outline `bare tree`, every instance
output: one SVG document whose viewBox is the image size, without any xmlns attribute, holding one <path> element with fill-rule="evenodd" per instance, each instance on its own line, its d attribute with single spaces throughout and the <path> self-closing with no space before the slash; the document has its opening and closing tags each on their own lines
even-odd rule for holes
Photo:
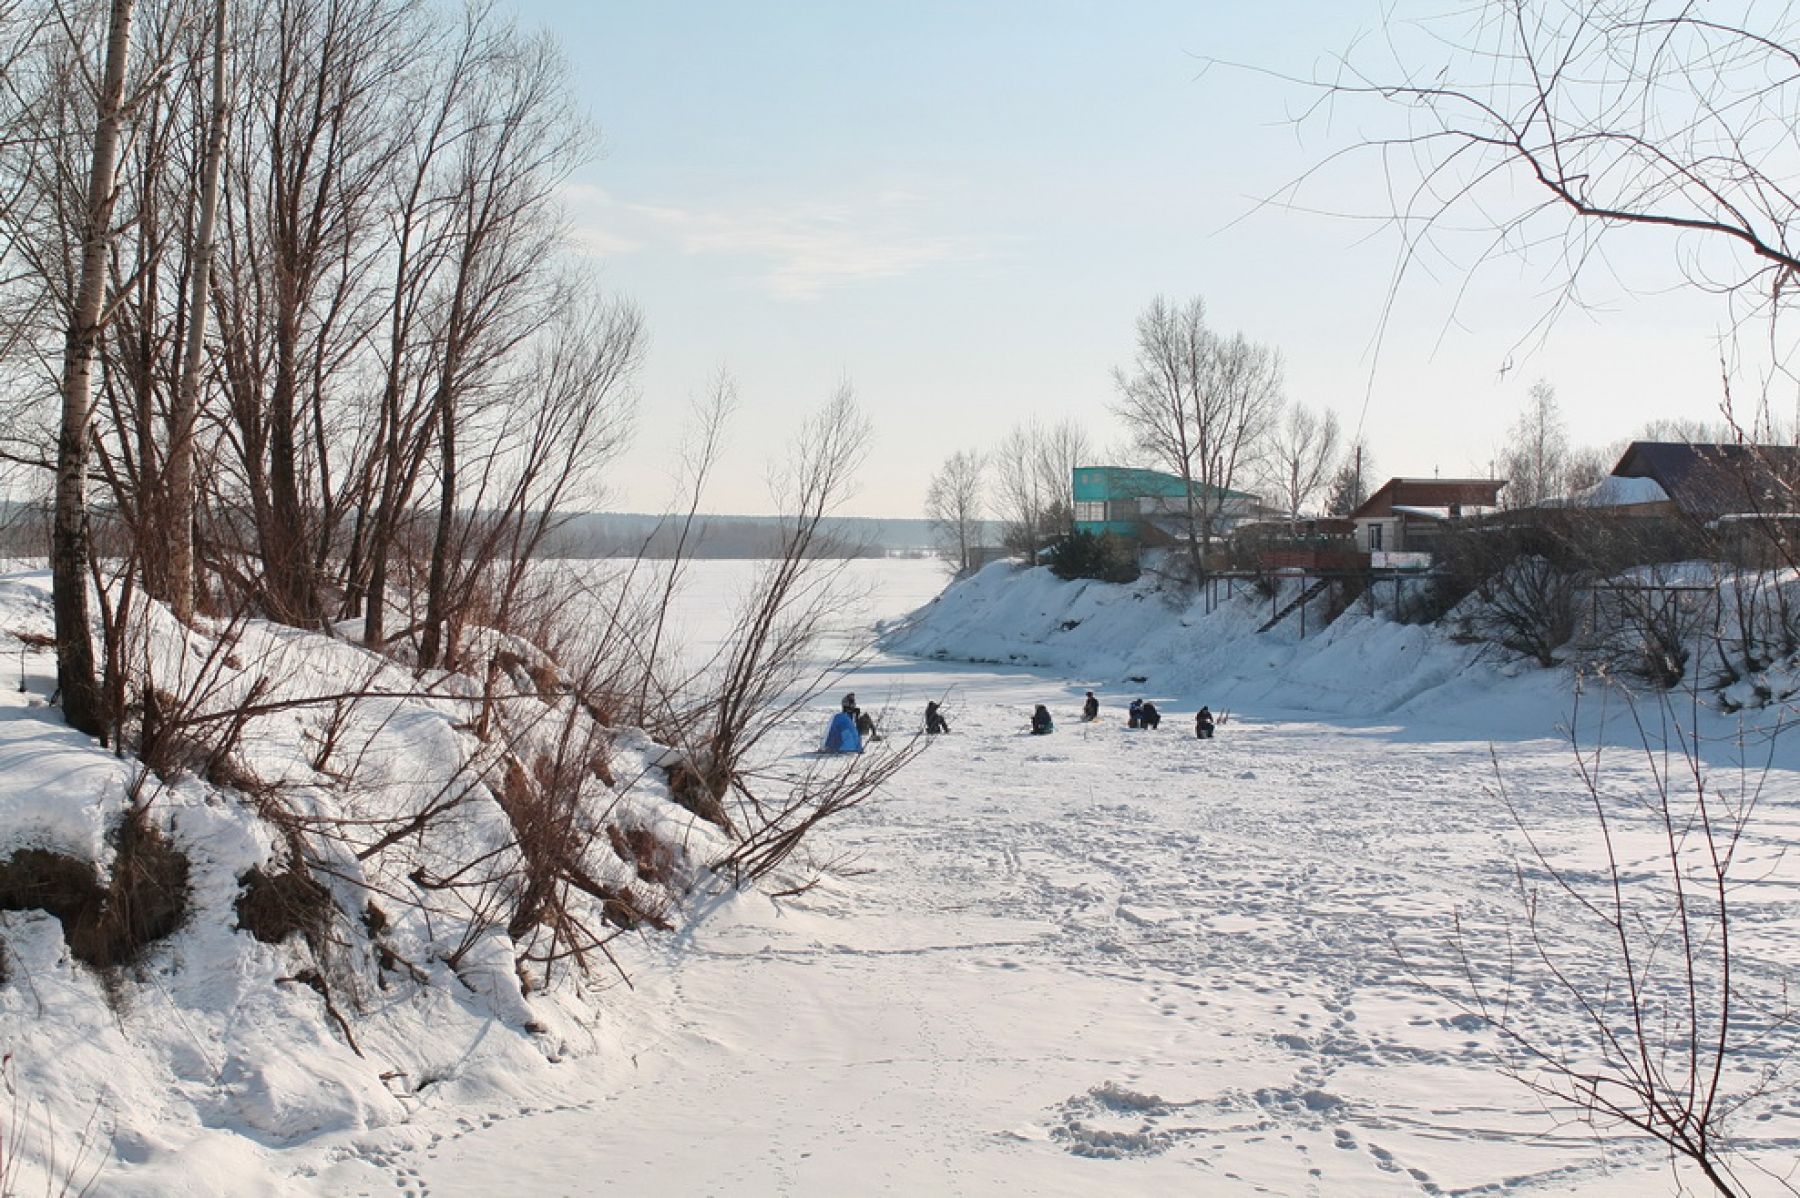
<svg viewBox="0 0 1800 1198">
<path fill-rule="evenodd" d="M 1800 265 L 1800 205 L 1790 184 L 1795 165 L 1794 113 L 1800 100 L 1800 17 L 1786 4 L 1721 7 L 1678 0 L 1627 0 L 1598 4 L 1509 0 L 1466 6 L 1440 21 L 1390 29 L 1391 63 L 1373 71 L 1349 62 L 1315 85 L 1324 110 L 1367 98 L 1398 118 L 1398 129 L 1369 143 L 1387 168 L 1403 243 L 1400 271 L 1472 227 L 1482 241 L 1477 260 L 1550 250 L 1561 285 L 1538 329 L 1582 300 L 1581 283 L 1606 269 L 1605 246 L 1623 228 L 1663 231 L 1689 286 L 1724 296 L 1733 323 L 1763 314 L 1776 367 L 1788 369 L 1792 337 L 1779 329 Z M 1653 1137 L 1699 1168 L 1721 1194 L 1744 1192 L 1727 1163 L 1726 1119 L 1745 1097 L 1726 1066 L 1747 1036 L 1770 1035 L 1786 1018 L 1745 1019 L 1728 876 L 1757 794 L 1720 800 L 1690 735 L 1679 743 L 1673 771 L 1664 747 L 1647 754 L 1658 785 L 1648 804 L 1657 853 L 1625 856 L 1594 769 L 1582 773 L 1610 866 L 1595 888 L 1532 848 L 1541 886 L 1519 883 L 1533 950 L 1549 984 L 1537 993 L 1560 997 L 1586 1035 L 1520 1030 L 1544 1003 L 1480 1004 L 1481 1012 L 1526 1054 L 1520 1080 L 1585 1112 L 1596 1126 L 1627 1124 Z M 1599 927 L 1602 950 L 1557 954 L 1558 933 L 1578 920 Z M 1656 874 L 1659 893 L 1642 903 L 1638 878 Z"/>
<path fill-rule="evenodd" d="M 194 534 L 194 481 L 195 433 L 203 368 L 213 249 L 228 118 L 228 0 L 217 0 L 213 14 L 211 84 L 205 155 L 202 170 L 200 205 L 189 270 L 186 329 L 180 377 L 171 414 L 166 474 L 166 518 L 162 529 L 167 545 L 166 573 L 172 610 L 178 619 L 188 621 L 193 617 L 195 597 Z"/>
<path fill-rule="evenodd" d="M 1564 484 L 1569 495 L 1574 496 L 1598 486 L 1609 476 L 1613 467 L 1621 457 L 1626 443 L 1619 442 L 1603 446 L 1584 446 L 1572 448 L 1569 452 L 1565 469 Z"/>
<path fill-rule="evenodd" d="M 1553 386 L 1546 381 L 1540 380 L 1532 385 L 1526 404 L 1510 429 L 1507 446 L 1500 459 L 1500 470 L 1508 482 L 1505 490 L 1507 507 L 1529 508 L 1562 498 L 1566 495 L 1569 451 L 1566 434 Z"/>
<path fill-rule="evenodd" d="M 387 230 L 380 399 L 366 467 L 368 478 L 357 487 L 359 508 L 345 565 L 345 616 L 364 615 L 364 642 L 376 648 L 385 644 L 390 563 L 402 553 L 403 533 L 435 439 L 433 371 L 447 277 L 455 262 L 456 194 L 462 182 L 455 168 L 455 150 L 487 116 L 478 100 L 490 60 L 507 49 L 503 31 L 495 29 L 489 9 L 466 8 L 461 24 L 450 34 L 424 34 L 396 90 L 399 119 L 415 132 L 386 183 Z"/>
<path fill-rule="evenodd" d="M 237 492 L 253 531 L 261 576 L 256 582 L 265 610 L 285 622 L 310 625 L 324 615 L 320 572 L 340 510 L 342 479 L 333 452 L 344 407 L 361 407 L 350 386 L 380 315 L 368 288 L 381 251 L 384 216 L 376 203 L 399 150 L 415 132 L 400 119 L 394 93 L 419 42 L 408 36 L 416 21 L 415 5 L 399 0 L 296 0 L 251 11 L 239 34 L 242 89 L 228 143 L 231 160 L 221 206 L 222 233 L 213 267 L 220 346 L 217 362 L 228 412 L 224 429 Z"/>
<path fill-rule="evenodd" d="M 977 546 L 983 519 L 983 477 L 985 464 L 980 454 L 973 451 L 957 451 L 948 458 L 933 477 L 926 494 L 926 515 L 929 520 L 941 554 L 954 563 L 958 574 L 969 572 L 972 564 L 972 552 Z"/>
<path fill-rule="evenodd" d="M 993 508 L 1004 526 L 1003 539 L 1008 548 L 1031 557 L 1042 548 L 1047 535 L 1045 519 L 1047 496 L 1044 489 L 1044 476 L 1040 466 L 1043 455 L 1043 431 L 1035 422 L 1015 426 L 992 452 L 989 459 L 994 471 Z"/>
<path fill-rule="evenodd" d="M 1065 536 L 1073 531 L 1074 517 L 1072 494 L 1073 471 L 1080 466 L 1093 464 L 1094 451 L 1086 432 L 1076 420 L 1068 418 L 1038 432 L 1035 468 L 1039 476 L 1038 489 L 1042 505 L 1040 522 L 1045 535 Z"/>
<path fill-rule="evenodd" d="M 116 231 L 112 217 L 116 194 L 114 179 L 126 119 L 125 94 L 134 0 L 112 0 L 109 10 L 105 56 L 81 229 L 80 275 L 66 335 L 62 379 L 62 413 L 57 455 L 52 567 L 59 686 L 66 718 L 76 728 L 97 736 L 107 724 L 88 623 L 89 533 L 86 487 L 92 418 L 92 374 L 96 352 L 103 330 L 107 260 Z"/>
<path fill-rule="evenodd" d="M 1286 417 L 1274 426 L 1271 433 L 1265 470 L 1267 491 L 1286 513 L 1291 525 L 1296 524 L 1301 514 L 1319 495 L 1330 478 L 1337 458 L 1340 432 L 1336 413 L 1328 408 L 1322 416 L 1297 403 L 1289 408 Z"/>
<path fill-rule="evenodd" d="M 1135 443 L 1154 460 L 1181 478 L 1184 485 L 1183 517 L 1192 578 L 1202 577 L 1205 538 L 1204 506 L 1197 492 L 1201 434 L 1196 397 L 1208 371 L 1215 336 L 1206 324 L 1204 302 L 1198 296 L 1178 307 L 1159 295 L 1136 321 L 1137 349 L 1132 371 L 1114 370 L 1115 387 L 1119 395 L 1116 409 Z"/>
<path fill-rule="evenodd" d="M 1330 515 L 1340 517 L 1348 516 L 1367 500 L 1371 492 L 1368 483 L 1376 468 L 1374 456 L 1360 439 L 1351 443 L 1345 450 L 1341 464 L 1332 478 L 1325 503 L 1326 512 Z"/>
<path fill-rule="evenodd" d="M 1780 313 L 1792 300 L 1791 282 L 1800 264 L 1800 207 L 1788 182 L 1794 166 L 1793 113 L 1800 94 L 1800 18 L 1785 4 L 1745 5 L 1724 13 L 1681 0 L 1621 0 L 1601 5 L 1548 0 L 1498 0 L 1448 11 L 1439 19 L 1391 22 L 1379 64 L 1357 55 L 1338 62 L 1330 76 L 1310 81 L 1321 115 L 1367 100 L 1397 119 L 1397 127 L 1358 146 L 1379 155 L 1398 207 L 1387 214 L 1404 235 L 1401 271 L 1427 253 L 1460 254 L 1454 243 L 1473 227 L 1479 237 L 1478 262 L 1515 252 L 1553 254 L 1563 285 L 1537 325 L 1541 330 L 1582 299 L 1580 281 L 1607 269 L 1603 246 L 1621 229 L 1650 228 L 1669 233 L 1679 269 L 1693 285 L 1726 296 L 1736 316 Z"/>
<path fill-rule="evenodd" d="M 1626 1126 L 1648 1136 L 1700 1173 L 1726 1198 L 1749 1192 L 1733 1163 L 1731 1121 L 1790 1077 L 1791 1016 L 1778 979 L 1734 968 L 1734 946 L 1742 934 L 1735 897 L 1742 889 L 1747 833 L 1764 793 L 1768 763 L 1714 773 L 1703 764 L 1694 730 L 1665 694 L 1648 717 L 1623 690 L 1641 744 L 1648 785 L 1630 784 L 1625 798 L 1603 763 L 1608 752 L 1598 743 L 1586 751 L 1571 733 L 1582 796 L 1605 861 L 1601 869 L 1573 868 L 1543 845 L 1495 761 L 1499 791 L 1527 848 L 1513 872 L 1524 919 L 1523 949 L 1504 978 L 1483 977 L 1472 965 L 1459 919 L 1464 991 L 1458 1001 L 1490 1023 L 1511 1050 L 1506 1072 L 1549 1101 L 1572 1108 L 1597 1127 Z M 1792 1193 L 1788 1177 L 1769 1175 L 1775 1186 Z"/>
<path fill-rule="evenodd" d="M 1180 306 L 1158 296 L 1137 322 L 1137 352 L 1131 371 L 1115 370 L 1118 399 L 1115 409 L 1139 444 L 1185 483 L 1184 513 L 1191 570 L 1196 581 L 1204 574 L 1204 556 L 1235 486 L 1257 469 L 1284 401 L 1280 354 L 1241 335 L 1226 338 L 1207 327 L 1203 301 L 1197 297 Z"/>
<path fill-rule="evenodd" d="M 852 493 L 855 472 L 867 453 L 872 431 L 846 382 L 819 413 L 807 421 L 772 481 L 782 515 L 783 534 L 776 558 L 764 567 L 725 650 L 713 694 L 692 718 L 691 757 L 706 792 L 720 803 L 734 789 L 753 810 L 761 801 L 742 781 L 748 756 L 775 726 L 799 709 L 840 663 L 815 661 L 811 655 L 822 634 L 829 630 L 838 604 L 830 584 L 833 571 L 818 558 L 824 522 Z"/>
<path fill-rule="evenodd" d="M 735 380 L 725 368 L 717 370 L 705 399 L 695 404 L 689 433 L 682 439 L 681 486 L 686 502 L 673 552 L 662 568 L 662 577 L 643 656 L 636 695 L 636 709 L 640 719 L 649 708 L 650 691 L 658 677 L 662 646 L 673 601 L 680 587 L 696 527 L 696 522 L 708 483 L 721 454 L 729 424 L 739 402 Z"/>
<path fill-rule="evenodd" d="M 456 152 L 457 189 L 452 203 L 455 256 L 446 279 L 445 314 L 439 336 L 431 410 L 436 426 L 439 499 L 426 588 L 426 610 L 418 649 L 421 665 L 436 666 L 445 657 L 449 597 L 457 564 L 453 548 L 459 510 L 471 504 L 458 453 L 469 404 L 489 398 L 498 363 L 528 337 L 546 309 L 546 270 L 562 234 L 554 191 L 577 161 L 582 146 L 581 129 L 566 101 L 562 63 L 548 39 L 516 40 L 511 53 L 496 59 L 478 101 L 486 118 L 474 125 Z"/>
</svg>

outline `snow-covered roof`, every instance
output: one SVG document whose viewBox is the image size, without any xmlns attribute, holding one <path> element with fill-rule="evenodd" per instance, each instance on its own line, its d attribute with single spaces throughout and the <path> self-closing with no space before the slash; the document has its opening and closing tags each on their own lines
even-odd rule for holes
<svg viewBox="0 0 1800 1198">
<path fill-rule="evenodd" d="M 1568 506 L 1594 508 L 1633 506 L 1652 503 L 1667 502 L 1670 496 L 1654 478 L 1610 475 L 1594 485 L 1571 494 L 1566 502 Z"/>
</svg>

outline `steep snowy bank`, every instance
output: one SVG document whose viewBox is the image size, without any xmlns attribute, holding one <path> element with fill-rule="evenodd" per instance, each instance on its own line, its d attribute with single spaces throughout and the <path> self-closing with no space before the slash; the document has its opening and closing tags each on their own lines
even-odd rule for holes
<svg viewBox="0 0 1800 1198">
<path fill-rule="evenodd" d="M 568 919 L 595 933 L 669 906 L 717 837 L 668 798 L 656 747 L 637 734 L 600 729 L 529 644 L 490 638 L 473 659 L 502 662 L 500 697 L 485 708 L 478 680 L 434 672 L 421 677 L 343 640 L 259 623 L 185 631 L 158 608 L 145 608 L 130 653 L 161 693 L 163 777 L 69 729 L 44 699 L 54 687 L 47 574 L 0 579 L 0 650 L 22 667 L 19 683 L 0 692 L 0 909 L 0 1115 L 0 1192 L 74 1192 L 98 1168 L 97 1193 L 188 1196 L 275 1192 L 265 1160 L 273 1149 L 396 1123 L 423 1105 L 525 1095 L 561 1060 L 622 1054 L 634 1035 L 599 997 L 619 976 Z M 177 867 L 154 888 L 179 911 L 174 932 L 117 949 L 124 963 L 96 962 L 77 931 L 141 900 L 124 889 L 120 833 L 132 811 Z M 558 904 L 532 893 L 527 824 L 553 818 L 568 822 Z M 94 897 L 64 895 L 56 886 L 97 866 Z"/>
<path fill-rule="evenodd" d="M 884 645 L 889 651 L 936 659 L 1024 666 L 1056 671 L 1092 685 L 1170 697 L 1191 705 L 1366 717 L 1399 717 L 1428 710 L 1436 716 L 1465 707 L 1470 723 L 1489 728 L 1495 720 L 1524 721 L 1520 731 L 1545 732 L 1566 707 L 1567 678 L 1509 663 L 1475 645 L 1457 644 L 1436 627 L 1399 624 L 1356 606 L 1321 631 L 1315 617 L 1302 639 L 1297 615 L 1263 634 L 1257 631 L 1271 614 L 1271 599 L 1241 581 L 1215 595 L 1186 599 L 1156 587 L 1148 577 L 1132 585 L 1059 580 L 1047 569 L 996 563 L 954 584 L 931 603 L 885 629 Z"/>
</svg>

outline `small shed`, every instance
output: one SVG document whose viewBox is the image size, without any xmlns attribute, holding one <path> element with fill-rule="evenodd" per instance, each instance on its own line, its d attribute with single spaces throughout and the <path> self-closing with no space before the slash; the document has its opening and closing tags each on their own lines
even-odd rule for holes
<svg viewBox="0 0 1800 1198">
<path fill-rule="evenodd" d="M 1355 525 L 1358 550 L 1370 554 L 1431 552 L 1445 529 L 1455 522 L 1495 510 L 1505 480 L 1481 479 L 1395 478 L 1390 479 L 1349 516 Z"/>
</svg>

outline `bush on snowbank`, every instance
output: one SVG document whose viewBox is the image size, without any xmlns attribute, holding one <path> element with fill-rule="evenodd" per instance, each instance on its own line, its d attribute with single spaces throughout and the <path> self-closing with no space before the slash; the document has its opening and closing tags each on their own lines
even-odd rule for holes
<svg viewBox="0 0 1800 1198">
<path fill-rule="evenodd" d="M 501 681 L 411 668 L 333 637 L 244 619 L 177 624 L 161 606 L 139 604 L 126 651 L 144 687 L 120 742 L 145 753 L 140 762 L 73 732 L 40 699 L 8 692 L 14 718 L 0 722 L 0 943 L 9 976 L 0 983 L 0 1040 L 13 1053 L 17 1092 L 57 1126 L 103 1109 L 102 1141 L 128 1145 L 133 1192 L 179 1192 L 181 1145 L 198 1136 L 248 1134 L 277 1145 L 332 1129 L 376 1126 L 401 1119 L 426 1085 L 470 1084 L 495 1071 L 525 1075 L 567 1055 L 601 1050 L 593 970 L 622 968 L 607 943 L 631 927 L 668 926 L 676 903 L 729 841 L 673 803 L 655 765 L 667 751 L 640 732 L 603 726 L 566 672 L 557 685 L 511 686 L 514 672 L 550 679 L 558 667 L 534 644 L 490 630 L 467 630 L 468 644 L 517 664 Z M 54 663 L 31 643 L 49 626 L 47 577 L 0 579 L 0 627 L 26 646 L 28 690 L 46 694 Z M 49 1177 L 50 1159 L 32 1155 L 23 1175 Z M 58 1146 L 48 1133 L 25 1138 L 30 1154 Z"/>
<path fill-rule="evenodd" d="M 153 822 L 146 807 L 131 807 L 126 812 L 108 838 L 111 853 L 104 876 L 96 863 L 42 848 L 21 848 L 0 861 L 0 911 L 42 910 L 58 919 L 70 955 L 95 970 L 107 971 L 137 962 L 152 944 L 173 935 L 187 916 L 189 859 Z"/>
</svg>

